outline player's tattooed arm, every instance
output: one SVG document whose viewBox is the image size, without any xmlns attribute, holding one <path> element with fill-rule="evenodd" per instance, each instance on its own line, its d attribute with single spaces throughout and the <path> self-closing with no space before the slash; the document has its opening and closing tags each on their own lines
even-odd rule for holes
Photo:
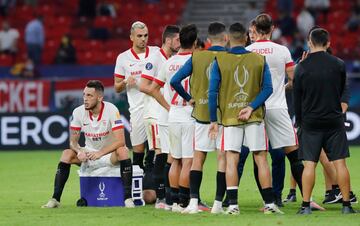
<svg viewBox="0 0 360 226">
<path fill-rule="evenodd" d="M 80 130 L 75 130 L 71 129 L 70 132 L 70 149 L 71 149 L 77 153 L 77 156 L 79 160 L 83 162 L 87 160 L 88 159 L 86 155 L 85 150 L 84 148 L 80 146 L 78 142 L 80 137 Z"/>
<path fill-rule="evenodd" d="M 80 130 L 75 130 L 71 129 L 70 132 L 70 148 L 77 153 L 82 152 L 81 147 L 78 142 L 80 138 Z"/>
</svg>

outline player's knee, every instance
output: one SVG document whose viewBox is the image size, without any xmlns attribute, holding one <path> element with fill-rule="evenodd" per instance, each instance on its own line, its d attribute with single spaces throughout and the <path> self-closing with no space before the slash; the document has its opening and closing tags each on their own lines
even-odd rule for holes
<svg viewBox="0 0 360 226">
<path fill-rule="evenodd" d="M 143 193 L 143 198 L 146 204 L 151 204 L 155 203 L 156 199 L 156 194 L 154 190 L 144 190 Z"/>
<path fill-rule="evenodd" d="M 69 163 L 70 164 L 72 160 L 72 159 L 76 158 L 76 154 L 73 150 L 69 149 L 65 149 L 62 153 L 62 155 L 60 161 L 65 163 Z"/>
<path fill-rule="evenodd" d="M 129 158 L 128 155 L 128 148 L 126 146 L 122 145 L 122 146 L 116 149 L 115 153 L 118 161 L 121 161 Z"/>
</svg>

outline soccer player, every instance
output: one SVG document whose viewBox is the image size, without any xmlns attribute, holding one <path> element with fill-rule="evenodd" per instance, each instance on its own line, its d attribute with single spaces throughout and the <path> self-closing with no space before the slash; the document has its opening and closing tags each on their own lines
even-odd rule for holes
<svg viewBox="0 0 360 226">
<path fill-rule="evenodd" d="M 191 116 L 196 120 L 195 127 L 195 148 L 193 160 L 190 173 L 190 203 L 183 212 L 192 214 L 199 212 L 199 192 L 203 174 L 202 172 L 207 153 L 215 150 L 220 146 L 218 141 L 211 140 L 208 135 L 210 120 L 208 108 L 208 89 L 211 64 L 217 55 L 226 53 L 225 47 L 228 41 L 228 38 L 225 25 L 218 22 L 214 22 L 209 25 L 208 30 L 208 40 L 212 46 L 208 50 L 198 51 L 194 52 L 192 56 L 178 72 L 173 77 L 170 83 L 178 94 L 189 103 L 194 105 L 194 109 Z M 215 201 L 211 213 L 222 213 L 222 200 L 226 190 L 225 171 L 225 153 L 218 151 L 217 189 Z M 190 75 L 190 95 L 181 84 L 182 80 L 187 79 Z"/>
<path fill-rule="evenodd" d="M 180 48 L 179 35 L 180 28 L 174 25 L 170 25 L 165 27 L 162 37 L 162 47 L 151 55 L 145 61 L 144 67 L 142 71 L 140 86 L 140 91 L 146 94 L 144 101 L 144 112 L 145 123 L 149 145 L 149 149 L 156 151 L 153 173 L 157 199 L 155 206 L 155 208 L 165 208 L 165 188 L 164 181 L 166 185 L 168 185 L 168 181 L 167 177 L 169 167 L 166 168 L 167 172 L 164 172 L 164 168 L 167 162 L 168 154 L 169 152 L 168 137 L 163 137 L 168 133 L 161 131 L 165 129 L 163 126 L 158 127 L 158 123 L 163 123 L 162 115 L 167 113 L 165 109 L 158 104 L 158 103 L 150 94 L 151 85 L 153 80 L 157 75 L 164 62 L 177 52 Z"/>
<path fill-rule="evenodd" d="M 139 89 L 140 78 L 145 64 L 145 59 L 154 52 L 158 50 L 158 47 L 147 46 L 148 38 L 148 30 L 146 26 L 143 22 L 138 21 L 133 23 L 131 27 L 130 38 L 133 47 L 118 55 L 116 62 L 114 77 L 114 87 L 116 92 L 119 93 L 126 90 L 129 106 L 131 129 L 130 136 L 133 148 L 133 164 L 138 165 L 143 169 L 144 151 L 145 147 L 144 144 L 147 139 L 144 121 L 144 95 Z"/>
<path fill-rule="evenodd" d="M 303 165 L 298 156 L 298 143 L 297 136 L 293 127 L 287 108 L 287 104 L 285 96 L 285 79 L 286 73 L 288 76 L 288 82 L 286 86 L 290 88 L 292 85 L 294 70 L 295 65 L 291 57 L 289 50 L 285 47 L 270 41 L 271 35 L 274 28 L 272 18 L 267 14 L 261 14 L 256 17 L 255 22 L 256 30 L 258 34 L 257 41 L 246 48 L 247 50 L 258 53 L 265 56 L 270 69 L 273 87 L 273 93 L 265 103 L 266 108 L 265 121 L 265 126 L 272 148 L 283 148 L 291 166 L 291 172 L 299 186 L 300 190 L 302 189 L 301 182 L 301 178 L 303 170 Z"/>
<path fill-rule="evenodd" d="M 62 154 L 55 177 L 54 188 L 54 192 L 52 198 L 41 208 L 56 208 L 60 206 L 60 200 L 64 186 L 69 176 L 71 164 L 81 165 L 86 164 L 87 166 L 96 168 L 116 165 L 120 164 L 120 168 L 121 178 L 124 184 L 125 196 L 125 207 L 134 207 L 131 193 L 132 185 L 132 166 L 131 161 L 128 156 L 128 150 L 125 145 L 124 131 L 123 126 L 118 109 L 111 103 L 103 101 L 104 91 L 103 85 L 100 81 L 94 80 L 90 80 L 86 85 L 83 92 L 83 96 L 84 104 L 78 107 L 73 111 L 70 129 L 70 149 L 65 149 Z M 78 143 L 81 130 L 85 134 L 85 147 L 81 147 Z"/>
<path fill-rule="evenodd" d="M 342 213 L 347 214 L 356 213 L 351 206 L 350 199 L 350 178 L 345 158 L 349 157 L 349 152 L 348 145 L 341 106 L 341 99 L 344 89 L 346 81 L 346 69 L 343 61 L 327 53 L 326 50 L 330 44 L 329 34 L 325 29 L 319 28 L 311 31 L 308 43 L 310 48 L 310 53 L 308 57 L 297 65 L 295 73 L 294 88 L 294 102 L 296 121 L 300 131 L 300 157 L 304 160 L 303 185 L 303 202 L 298 214 L 312 214 L 309 205 L 312 191 L 315 179 L 315 168 L 320 156 L 321 149 L 324 148 L 328 158 L 335 165 L 338 183 L 343 197 L 343 204 Z"/>
<path fill-rule="evenodd" d="M 284 186 L 285 168 L 285 155 L 283 151 L 278 149 L 273 149 L 271 145 L 269 147 L 269 151 L 272 161 L 272 181 L 273 189 L 275 196 L 275 202 L 278 207 L 283 207 L 281 198 L 282 192 Z M 242 175 L 245 162 L 249 153 L 249 148 L 243 147 L 240 154 L 240 158 L 238 167 L 239 179 L 239 183 Z M 250 44 L 256 42 L 257 38 L 258 38 L 258 34 L 256 30 L 256 20 L 251 20 L 249 27 L 249 38 L 251 42 Z M 256 181 L 258 187 L 261 195 L 261 187 L 259 181 L 258 175 L 258 171 L 256 163 L 254 161 L 254 174 Z"/>
<path fill-rule="evenodd" d="M 229 37 L 231 49 L 228 54 L 216 57 L 211 70 L 209 90 L 209 108 L 211 125 L 208 133 L 213 140 L 218 136 L 217 111 L 217 106 L 219 106 L 223 127 L 221 137 L 221 149 L 226 152 L 226 178 L 227 194 L 229 201 L 228 214 L 239 214 L 238 199 L 238 176 L 237 169 L 241 148 L 245 141 L 250 150 L 254 155 L 255 161 L 258 167 L 258 173 L 263 195 L 265 200 L 264 214 L 278 213 L 282 213 L 274 203 L 274 195 L 271 186 L 271 179 L 270 172 L 266 158 L 267 143 L 263 119 L 265 112 L 263 105 L 265 101 L 272 93 L 271 74 L 263 56 L 245 50 L 244 46 L 247 40 L 246 29 L 239 23 L 235 23 L 230 26 L 229 33 Z"/>
<path fill-rule="evenodd" d="M 173 204 L 172 207 L 172 211 L 176 212 L 180 212 L 188 205 L 189 199 L 189 175 L 192 162 L 193 154 L 194 119 L 191 117 L 192 107 L 187 101 L 180 97 L 176 91 L 170 86 L 170 80 L 174 75 L 184 64 L 191 56 L 192 53 L 196 47 L 197 33 L 198 31 L 195 25 L 188 25 L 181 28 L 180 33 L 180 49 L 177 55 L 170 58 L 162 67 L 158 75 L 155 79 L 151 90 L 154 97 L 165 109 L 169 110 L 168 119 L 169 127 L 170 149 L 170 153 L 173 159 L 169 173 L 169 179 L 171 190 Z M 184 85 L 186 92 L 189 92 L 189 79 L 185 79 L 182 84 Z M 160 87 L 164 87 L 164 97 L 160 92 Z"/>
</svg>

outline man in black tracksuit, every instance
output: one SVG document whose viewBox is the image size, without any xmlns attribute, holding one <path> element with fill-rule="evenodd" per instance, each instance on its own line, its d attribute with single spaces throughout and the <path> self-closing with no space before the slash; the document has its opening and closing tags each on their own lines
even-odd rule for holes
<svg viewBox="0 0 360 226">
<path fill-rule="evenodd" d="M 355 213 L 351 206 L 349 198 L 350 182 L 349 173 L 346 165 L 345 158 L 349 157 L 349 151 L 343 117 L 342 116 L 341 102 L 346 80 L 346 72 L 345 65 L 343 61 L 327 53 L 326 50 L 330 45 L 328 32 L 323 29 L 319 28 L 313 30 L 310 34 L 309 42 L 310 52 L 309 56 L 296 67 L 294 85 L 294 103 L 296 122 L 300 129 L 300 148 L 299 157 L 304 160 L 304 170 L 302 178 L 303 182 L 303 202 L 299 214 L 310 214 L 311 212 L 309 205 L 312 190 L 314 185 L 315 177 L 315 168 L 320 156 L 321 149 L 323 147 L 330 161 L 333 161 L 337 172 L 337 180 L 343 195 L 343 213 Z"/>
</svg>

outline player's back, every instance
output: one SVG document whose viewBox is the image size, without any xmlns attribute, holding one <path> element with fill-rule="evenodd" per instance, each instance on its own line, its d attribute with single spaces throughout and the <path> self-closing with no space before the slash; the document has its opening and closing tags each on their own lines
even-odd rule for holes
<svg viewBox="0 0 360 226">
<path fill-rule="evenodd" d="M 283 46 L 268 40 L 260 40 L 246 47 L 247 50 L 263 55 L 265 57 L 271 73 L 273 89 L 273 93 L 265 103 L 267 108 L 268 109 L 283 108 L 287 108 L 287 105 L 285 95 L 285 86 L 286 68 L 294 65 L 291 55 L 287 47 Z"/>
<path fill-rule="evenodd" d="M 169 122 L 186 122 L 193 121 L 193 118 L 191 117 L 192 107 L 171 87 L 170 82 L 172 78 L 175 74 L 185 63 L 191 56 L 190 51 L 185 53 L 180 53 L 176 55 L 171 58 L 164 64 L 163 69 L 165 70 L 166 82 L 164 89 L 167 91 L 163 91 L 169 94 L 169 100 L 167 100 L 170 104 L 171 107 L 169 113 Z M 189 93 L 189 78 L 187 78 L 182 81 L 182 84 L 185 89 L 185 91 Z"/>
</svg>

